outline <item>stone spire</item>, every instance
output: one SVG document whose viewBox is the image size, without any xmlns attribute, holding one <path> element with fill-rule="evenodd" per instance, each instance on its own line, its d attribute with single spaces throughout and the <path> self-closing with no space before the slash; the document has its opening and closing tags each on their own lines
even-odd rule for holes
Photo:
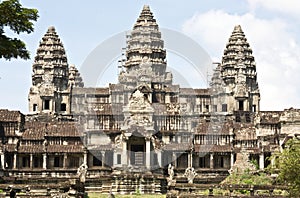
<svg viewBox="0 0 300 198">
<path fill-rule="evenodd" d="M 213 94 L 212 96 L 214 105 L 217 106 L 217 109 L 231 113 L 238 111 L 248 111 L 257 112 L 259 108 L 260 95 L 257 81 L 256 64 L 250 46 L 240 25 L 235 26 L 224 51 L 221 64 L 217 67 L 213 76 L 211 85 L 212 85 Z"/>
<path fill-rule="evenodd" d="M 256 64 L 250 46 L 240 25 L 236 25 L 234 29 L 225 48 L 223 58 L 222 56 L 221 73 L 222 77 L 226 83 L 240 83 L 247 80 L 248 85 L 254 88 L 257 84 L 256 79 Z"/>
<path fill-rule="evenodd" d="M 65 50 L 61 41 L 59 37 L 56 32 L 54 27 L 49 27 L 46 33 L 42 38 L 38 47 L 34 62 L 32 66 L 33 71 L 32 78 L 32 86 L 31 86 L 28 98 L 29 102 L 29 109 L 30 113 L 40 115 L 45 114 L 52 115 L 63 114 L 69 113 L 70 109 L 69 92 L 68 84 L 69 78 L 69 70 Z M 78 76 L 74 70 L 71 70 L 73 76 L 72 78 Z"/>
<path fill-rule="evenodd" d="M 138 66 L 142 63 L 149 62 L 147 63 L 152 63 L 156 73 L 161 74 L 165 72 L 166 66 L 166 51 L 164 48 L 164 43 L 161 37 L 161 33 L 151 11 L 150 10 L 149 6 L 145 5 L 142 10 L 140 15 L 135 23 L 127 44 L 127 49 L 126 54 L 127 60 L 125 64 L 125 68 L 129 69 Z"/>
<path fill-rule="evenodd" d="M 33 86 L 38 86 L 41 84 L 45 83 L 53 85 L 57 90 L 63 90 L 67 88 L 68 80 L 68 66 L 67 59 L 63 45 L 59 37 L 56 32 L 54 27 L 51 26 L 41 40 L 35 58 L 35 60 L 32 67 L 33 71 L 32 80 Z"/>
<path fill-rule="evenodd" d="M 84 83 L 77 68 L 76 69 L 75 65 L 70 65 L 69 72 L 69 86 L 78 87 L 84 87 Z"/>
</svg>

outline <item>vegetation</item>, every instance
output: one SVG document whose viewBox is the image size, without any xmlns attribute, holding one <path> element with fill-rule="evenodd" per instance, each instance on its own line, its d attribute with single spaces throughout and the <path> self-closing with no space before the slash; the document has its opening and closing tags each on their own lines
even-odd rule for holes
<svg viewBox="0 0 300 198">
<path fill-rule="evenodd" d="M 224 184 L 228 184 L 251 185 L 272 185 L 272 181 L 271 177 L 266 174 L 267 173 L 259 172 L 254 174 L 249 171 L 250 170 L 245 170 L 244 173 L 233 173 L 226 178 L 222 183 Z"/>
<path fill-rule="evenodd" d="M 300 140 L 296 138 L 289 140 L 286 144 L 286 146 L 282 153 L 278 153 L 273 155 L 272 157 L 275 162 L 275 163 L 272 168 L 268 168 L 278 173 L 277 182 L 284 185 L 288 186 L 290 194 L 290 196 L 296 197 L 300 197 Z"/>
<path fill-rule="evenodd" d="M 32 21 L 36 21 L 38 17 L 38 11 L 35 9 L 24 8 L 19 2 L 19 0 L 5 0 L 0 3 L 0 16 L 1 14 L 0 21 L 0 58 L 4 58 L 9 61 L 12 58 L 17 58 L 19 57 L 23 59 L 29 59 L 30 57 L 29 51 L 27 50 L 24 42 L 19 39 L 15 38 L 11 38 L 5 35 L 4 28 L 7 27 L 15 33 L 19 34 L 23 32 L 29 33 L 33 32 L 34 29 Z"/>
<path fill-rule="evenodd" d="M 116 198 L 165 198 L 165 195 L 115 195 Z M 110 196 L 106 194 L 107 195 L 99 193 L 89 193 L 88 196 L 88 198 L 106 198 Z"/>
</svg>

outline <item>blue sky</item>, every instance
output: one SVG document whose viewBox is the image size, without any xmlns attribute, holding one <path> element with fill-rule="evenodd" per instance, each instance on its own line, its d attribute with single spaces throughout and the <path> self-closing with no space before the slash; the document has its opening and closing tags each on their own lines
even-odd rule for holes
<svg viewBox="0 0 300 198">
<path fill-rule="evenodd" d="M 14 60 L 8 61 L 0 60 L 0 87 L 1 93 L 0 108 L 5 108 L 17 110 L 27 113 L 27 97 L 31 82 L 31 67 L 39 42 L 49 26 L 55 26 L 58 33 L 66 49 L 69 64 L 74 64 L 79 68 L 94 48 L 113 35 L 131 29 L 144 4 L 149 5 L 160 27 L 167 28 L 183 33 L 192 38 L 202 46 L 208 53 L 213 61 L 220 62 L 224 48 L 233 29 L 234 25 L 241 24 L 244 31 L 253 50 L 257 65 L 258 79 L 261 92 L 261 110 L 280 110 L 291 107 L 299 108 L 300 90 L 300 28 L 300 3 L 296 0 L 285 1 L 281 0 L 188 0 L 184 1 L 164 0 L 140 1 L 134 0 L 111 1 L 93 0 L 87 1 L 71 0 L 45 0 L 41 1 L 21 0 L 22 4 L 27 7 L 38 8 L 40 17 L 35 24 L 35 32 L 29 35 L 23 34 L 19 35 L 26 43 L 31 53 L 31 60 Z M 176 64 L 176 58 L 168 62 Z"/>
</svg>

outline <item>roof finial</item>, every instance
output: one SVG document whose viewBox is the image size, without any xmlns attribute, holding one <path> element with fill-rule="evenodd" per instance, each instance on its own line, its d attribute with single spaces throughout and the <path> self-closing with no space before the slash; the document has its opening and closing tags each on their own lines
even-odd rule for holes
<svg viewBox="0 0 300 198">
<path fill-rule="evenodd" d="M 55 27 L 53 26 L 49 26 L 48 31 L 49 32 L 55 32 Z"/>
</svg>

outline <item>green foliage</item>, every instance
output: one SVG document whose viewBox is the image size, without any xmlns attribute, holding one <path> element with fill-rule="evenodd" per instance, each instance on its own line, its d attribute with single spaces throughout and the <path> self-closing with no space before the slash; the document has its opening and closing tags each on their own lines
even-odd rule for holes
<svg viewBox="0 0 300 198">
<path fill-rule="evenodd" d="M 244 173 L 240 174 L 234 173 L 228 176 L 222 183 L 226 184 L 230 184 L 247 185 L 272 185 L 272 179 L 265 173 L 258 173 L 254 174 L 249 171 L 245 170 Z"/>
<path fill-rule="evenodd" d="M 255 167 L 257 171 L 259 169 L 259 165 L 257 160 L 253 159 L 250 161 Z"/>
<path fill-rule="evenodd" d="M 279 170 L 279 174 L 278 179 L 279 182 L 288 186 L 290 191 L 290 195 L 294 197 L 299 197 L 300 195 L 300 140 L 296 138 L 295 138 L 288 141 L 285 148 L 282 153 L 278 154 L 277 162 L 277 166 Z"/>
<path fill-rule="evenodd" d="M 33 32 L 34 29 L 32 21 L 36 21 L 38 17 L 38 11 L 35 9 L 24 8 L 19 2 L 19 0 L 5 0 L 0 3 L 0 13 L 1 17 L 0 18 L 0 58 L 4 58 L 8 60 L 12 58 L 17 58 L 19 57 L 23 59 L 30 59 L 29 53 L 24 42 L 19 39 L 15 38 L 10 38 L 5 35 L 4 28 L 7 27 L 17 34 L 24 32 L 29 33 Z"/>
</svg>

